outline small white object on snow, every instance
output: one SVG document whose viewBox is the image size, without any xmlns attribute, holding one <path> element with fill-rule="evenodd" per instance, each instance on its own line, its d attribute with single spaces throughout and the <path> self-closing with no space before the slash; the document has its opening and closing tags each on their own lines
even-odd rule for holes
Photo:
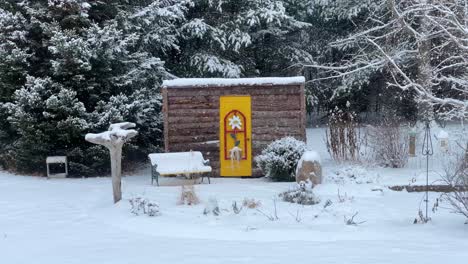
<svg viewBox="0 0 468 264">
<path fill-rule="evenodd" d="M 165 80 L 163 83 L 163 87 L 179 88 L 196 87 L 218 87 L 237 86 L 242 85 L 249 86 L 272 85 L 285 85 L 302 84 L 305 82 L 305 78 L 302 76 L 295 77 L 276 77 L 254 78 L 183 78 L 171 80 Z"/>
<path fill-rule="evenodd" d="M 449 151 L 449 135 L 446 131 L 442 130 L 440 130 L 437 136 L 438 141 L 439 139 L 439 144 L 441 151 L 446 153 L 447 152 Z"/>
</svg>

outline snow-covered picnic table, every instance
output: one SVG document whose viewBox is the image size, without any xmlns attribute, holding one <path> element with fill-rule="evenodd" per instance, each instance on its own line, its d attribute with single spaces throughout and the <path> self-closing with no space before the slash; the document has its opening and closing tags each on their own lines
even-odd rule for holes
<svg viewBox="0 0 468 264">
<path fill-rule="evenodd" d="M 197 151 L 192 151 L 188 152 L 159 153 L 148 154 L 151 164 L 151 168 L 152 178 L 151 182 L 153 185 L 153 180 L 156 180 L 158 187 L 159 185 L 158 177 L 168 175 L 179 175 L 202 174 L 202 181 L 205 174 L 206 174 L 208 178 L 208 182 L 210 183 L 210 174 L 212 170 L 211 166 L 209 166 L 209 160 L 205 160 L 201 152 Z"/>
</svg>

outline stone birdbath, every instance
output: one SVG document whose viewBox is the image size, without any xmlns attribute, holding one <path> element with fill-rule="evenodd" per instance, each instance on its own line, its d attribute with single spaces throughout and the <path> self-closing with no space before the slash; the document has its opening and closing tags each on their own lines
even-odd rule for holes
<svg viewBox="0 0 468 264">
<path fill-rule="evenodd" d="M 139 133 L 135 130 L 129 129 L 137 126 L 133 123 L 127 122 L 123 122 L 109 125 L 109 130 L 101 133 L 96 134 L 90 133 L 86 134 L 85 140 L 92 143 L 102 145 L 108 148 L 110 152 L 111 166 L 112 183 L 113 189 L 113 194 L 114 204 L 121 200 L 122 196 L 121 187 L 121 169 L 122 147 L 128 140 L 136 136 Z"/>
</svg>

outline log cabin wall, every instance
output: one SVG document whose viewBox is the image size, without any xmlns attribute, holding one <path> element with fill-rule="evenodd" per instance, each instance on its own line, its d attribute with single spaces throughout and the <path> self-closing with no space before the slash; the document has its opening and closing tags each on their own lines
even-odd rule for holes
<svg viewBox="0 0 468 264">
<path fill-rule="evenodd" d="M 212 176 L 219 176 L 220 163 L 219 158 L 219 102 L 220 96 L 235 95 L 251 95 L 252 123 L 252 153 L 253 157 L 257 156 L 268 144 L 277 139 L 287 136 L 291 136 L 304 141 L 306 140 L 306 118 L 304 84 L 303 84 L 261 85 L 244 85 L 216 87 L 178 87 L 164 86 L 162 91 L 163 99 L 165 152 L 201 151 L 206 159 L 209 159 L 213 170 Z M 253 176 L 261 176 L 262 174 L 253 161 Z"/>
</svg>

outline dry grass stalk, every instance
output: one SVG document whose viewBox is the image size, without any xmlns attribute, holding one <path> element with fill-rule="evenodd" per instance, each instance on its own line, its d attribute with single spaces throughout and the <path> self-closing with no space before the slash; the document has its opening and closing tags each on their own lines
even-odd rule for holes
<svg viewBox="0 0 468 264">
<path fill-rule="evenodd" d="M 348 202 L 346 201 L 352 202 L 354 201 L 354 197 L 353 196 L 349 197 L 348 198 L 346 191 L 344 195 L 344 196 L 340 194 L 340 190 L 338 188 L 338 202 L 341 203 Z"/>
<path fill-rule="evenodd" d="M 356 212 L 351 218 L 347 219 L 345 215 L 344 218 L 344 220 L 346 225 L 352 225 L 356 226 L 364 223 L 367 221 L 363 221 L 357 222 L 353 218 L 357 216 L 358 212 Z"/>
<path fill-rule="evenodd" d="M 259 200 L 255 200 L 254 198 L 248 199 L 250 198 L 244 198 L 243 203 L 242 202 L 243 207 L 246 207 L 250 209 L 254 209 L 260 207 L 261 205 L 261 201 Z"/>
<path fill-rule="evenodd" d="M 276 199 L 273 199 L 274 211 L 274 213 L 272 214 L 263 212 L 263 211 L 258 208 L 256 208 L 257 211 L 266 217 L 267 217 L 267 219 L 271 221 L 275 221 L 279 220 L 279 218 L 277 212 L 277 203 Z"/>
<path fill-rule="evenodd" d="M 178 203 L 180 205 L 194 205 L 199 204 L 200 201 L 197 195 L 196 194 L 195 189 L 193 185 L 184 185 L 182 186 L 181 187 L 181 192 L 180 197 Z"/>
<path fill-rule="evenodd" d="M 326 131 L 326 145 L 328 151 L 335 161 L 355 161 L 359 159 L 359 131 L 355 116 L 353 113 L 347 112 L 337 111 L 331 114 L 328 124 L 328 128 Z"/>
</svg>

